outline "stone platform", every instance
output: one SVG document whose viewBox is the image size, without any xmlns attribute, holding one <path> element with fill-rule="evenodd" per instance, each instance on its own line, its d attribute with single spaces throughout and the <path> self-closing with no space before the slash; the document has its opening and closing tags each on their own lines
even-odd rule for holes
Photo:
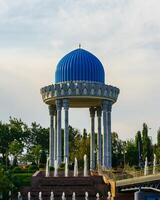
<svg viewBox="0 0 160 200">
<path fill-rule="evenodd" d="M 76 200 L 80 200 L 85 199 L 85 192 L 88 192 L 89 196 L 89 200 L 96 200 L 96 194 L 99 193 L 101 198 L 99 199 L 106 199 L 108 190 L 109 190 L 108 186 L 104 183 L 103 178 L 102 176 L 91 176 L 85 177 L 81 176 L 77 177 L 69 176 L 71 177 L 44 177 L 44 175 L 41 171 L 34 176 L 32 178 L 32 182 L 31 187 L 26 187 L 21 190 L 22 195 L 24 200 L 27 200 L 27 193 L 31 191 L 31 199 L 34 200 L 38 200 L 38 196 L 39 192 L 43 192 L 42 193 L 43 200 L 49 200 L 51 191 L 53 191 L 55 199 L 56 200 L 61 200 L 62 193 L 65 192 L 67 200 L 71 200 L 73 192 L 77 193 L 76 194 Z"/>
</svg>

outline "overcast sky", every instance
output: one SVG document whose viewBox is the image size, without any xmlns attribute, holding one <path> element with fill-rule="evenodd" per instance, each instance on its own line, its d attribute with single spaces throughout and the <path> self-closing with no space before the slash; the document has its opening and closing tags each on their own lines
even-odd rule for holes
<svg viewBox="0 0 160 200">
<path fill-rule="evenodd" d="M 160 125 L 160 11 L 160 0 L 56 0 L 0 0 L 0 120 L 7 122 L 10 116 L 20 118 L 29 124 L 33 121 L 36 121 L 45 127 L 49 126 L 49 121 L 48 108 L 42 101 L 40 93 L 40 87 L 51 84 L 54 80 L 54 74 L 57 62 L 67 53 L 76 48 L 80 42 L 83 48 L 90 51 L 100 59 L 105 69 L 106 75 L 106 83 L 119 87 L 121 91 L 117 103 L 113 106 L 112 119 L 112 130 L 119 133 L 120 138 L 124 139 L 133 138 L 135 133 L 142 128 L 143 121 L 147 123 L 150 129 L 148 134 L 153 137 L 153 141 L 156 141 L 156 132 Z M 70 124 L 77 129 L 90 128 L 89 112 L 85 109 L 77 110 L 75 109 L 70 111 Z"/>
</svg>

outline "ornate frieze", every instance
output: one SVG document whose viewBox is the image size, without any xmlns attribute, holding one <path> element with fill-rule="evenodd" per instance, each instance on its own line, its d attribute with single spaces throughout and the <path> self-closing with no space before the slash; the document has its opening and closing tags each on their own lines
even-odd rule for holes
<svg viewBox="0 0 160 200">
<path fill-rule="evenodd" d="M 116 102 L 119 93 L 119 89 L 115 87 L 110 85 L 106 85 L 101 83 L 85 82 L 77 81 L 79 82 L 67 82 L 59 83 L 41 88 L 41 93 L 43 100 L 43 101 L 47 101 L 48 99 L 53 98 L 58 99 L 56 98 L 76 97 L 80 96 L 81 97 L 94 97 L 102 99 L 105 98 L 103 99 L 107 98 L 110 99 L 113 103 Z"/>
</svg>

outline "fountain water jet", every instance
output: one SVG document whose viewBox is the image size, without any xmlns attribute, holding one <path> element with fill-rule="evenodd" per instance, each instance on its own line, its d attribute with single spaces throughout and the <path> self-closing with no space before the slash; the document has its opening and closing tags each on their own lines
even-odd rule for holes
<svg viewBox="0 0 160 200">
<path fill-rule="evenodd" d="M 53 191 L 51 191 L 50 198 L 50 200 L 54 200 L 54 195 Z"/>
<path fill-rule="evenodd" d="M 108 195 L 107 199 L 110 200 L 111 200 L 111 193 L 112 192 L 108 191 Z"/>
<path fill-rule="evenodd" d="M 87 191 L 86 193 L 85 191 L 85 200 L 88 200 L 88 196 L 89 196 Z"/>
<path fill-rule="evenodd" d="M 74 169 L 74 177 L 77 177 L 78 175 L 78 163 L 77 158 L 75 158 Z"/>
<path fill-rule="evenodd" d="M 84 158 L 84 177 L 88 176 L 87 163 L 87 155 L 85 153 Z"/>
<path fill-rule="evenodd" d="M 49 166 L 50 158 L 48 156 L 46 164 L 46 177 L 49 177 L 50 175 L 50 171 Z"/>
<path fill-rule="evenodd" d="M 65 161 L 65 177 L 68 177 L 68 158 L 66 156 Z"/>
<path fill-rule="evenodd" d="M 153 167 L 153 172 L 154 176 L 156 173 L 156 167 L 157 161 L 156 154 L 154 154 Z"/>
<path fill-rule="evenodd" d="M 20 192 L 18 192 L 18 200 L 22 200 L 22 196 Z"/>
<path fill-rule="evenodd" d="M 54 177 L 57 177 L 58 175 L 58 162 L 59 161 L 55 160 L 54 165 Z"/>
<path fill-rule="evenodd" d="M 31 193 L 29 191 L 27 195 L 28 199 L 29 200 L 31 200 Z"/>
<path fill-rule="evenodd" d="M 42 192 L 39 192 L 39 200 L 42 200 Z"/>
<path fill-rule="evenodd" d="M 72 200 L 76 200 L 76 193 L 74 191 L 72 195 Z"/>
<path fill-rule="evenodd" d="M 98 192 L 96 195 L 96 200 L 100 200 L 100 196 Z"/>
<path fill-rule="evenodd" d="M 64 191 L 62 194 L 62 200 L 66 200 L 65 193 Z"/>
<path fill-rule="evenodd" d="M 8 196 L 8 200 L 12 200 L 12 193 L 13 192 L 9 191 Z"/>
</svg>

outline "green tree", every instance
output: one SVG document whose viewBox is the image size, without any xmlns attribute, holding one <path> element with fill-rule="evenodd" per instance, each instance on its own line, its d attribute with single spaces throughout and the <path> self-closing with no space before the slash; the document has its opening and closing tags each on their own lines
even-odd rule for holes
<svg viewBox="0 0 160 200">
<path fill-rule="evenodd" d="M 24 130 L 26 126 L 27 125 L 23 122 L 22 121 L 21 119 L 18 119 L 10 117 L 9 122 L 9 124 L 10 134 L 11 132 L 10 137 L 10 141 L 13 141 L 15 139 L 20 142 L 23 142 L 27 136 L 27 135 L 23 133 L 25 133 Z"/>
<path fill-rule="evenodd" d="M 45 166 L 46 164 L 47 159 L 46 152 L 43 150 L 42 149 L 40 156 L 40 162 L 39 160 L 40 165 Z"/>
<path fill-rule="evenodd" d="M 14 186 L 11 181 L 6 175 L 4 170 L 1 166 L 0 168 L 0 192 L 4 193 L 3 194 L 3 199 L 7 199 L 7 197 L 8 191 L 12 190 Z"/>
<path fill-rule="evenodd" d="M 46 129 L 41 127 L 39 123 L 38 125 L 36 122 L 34 122 L 31 124 L 30 133 L 29 139 L 31 146 L 37 145 L 41 145 L 41 148 L 45 150 L 47 150 L 49 147 L 49 128 Z"/>
<path fill-rule="evenodd" d="M 129 164 L 131 166 L 137 166 L 138 162 L 138 148 L 137 150 L 136 145 L 134 141 L 135 140 L 130 140 L 126 142 L 126 155 L 125 160 L 126 164 Z"/>
<path fill-rule="evenodd" d="M 0 152 L 2 155 L 2 160 L 3 164 L 6 164 L 6 162 L 8 155 L 8 147 L 11 140 L 11 133 L 9 129 L 9 125 L 7 124 L 3 124 L 1 121 L 0 123 Z"/>
<path fill-rule="evenodd" d="M 113 167 L 117 167 L 123 164 L 124 164 L 124 159 L 123 154 L 125 153 L 123 143 L 119 138 L 117 133 L 115 132 L 113 132 L 112 135 L 112 163 Z"/>
<path fill-rule="evenodd" d="M 81 162 L 82 167 L 83 165 L 83 161 L 85 153 L 87 156 L 88 163 L 89 165 L 90 155 L 90 137 L 83 133 L 83 134 L 80 141 L 79 150 L 79 157 L 78 157 Z"/>
<path fill-rule="evenodd" d="M 24 145 L 20 142 L 15 139 L 9 144 L 9 150 L 8 148 L 9 153 L 13 156 L 13 164 L 14 166 L 18 164 L 17 162 L 18 160 L 17 161 L 18 156 L 22 153 Z"/>
<path fill-rule="evenodd" d="M 83 131 L 83 135 L 82 133 L 84 139 L 86 139 L 88 134 L 87 135 L 87 131 L 84 127 Z"/>
<path fill-rule="evenodd" d="M 31 150 L 31 154 L 32 154 L 34 158 L 34 162 L 35 162 L 37 166 L 39 166 L 39 162 L 42 149 L 41 145 L 36 145 L 34 146 L 33 146 Z"/>
<path fill-rule="evenodd" d="M 159 148 L 160 146 L 160 127 L 157 132 L 157 144 Z"/>
<path fill-rule="evenodd" d="M 157 144 L 154 145 L 154 153 L 156 154 L 157 158 L 157 162 L 160 162 L 160 127 L 157 132 Z"/>
<path fill-rule="evenodd" d="M 69 127 L 69 141 L 70 157 L 70 161 L 73 162 L 74 162 L 74 158 L 76 157 L 78 159 L 80 167 L 81 166 L 83 165 L 83 158 L 86 153 L 87 157 L 87 158 L 89 162 L 90 152 L 90 138 L 87 133 L 86 129 L 84 129 L 82 134 L 76 129 L 70 126 Z"/>
<path fill-rule="evenodd" d="M 136 147 L 138 151 L 138 162 L 140 168 L 142 165 L 142 141 L 141 132 L 139 131 L 136 133 L 135 140 Z"/>
<path fill-rule="evenodd" d="M 142 137 L 142 146 L 143 144 L 142 150 L 143 154 L 142 152 L 143 162 L 145 159 L 146 156 L 150 162 L 151 160 L 152 162 L 153 156 L 153 151 L 152 144 L 151 140 L 148 135 L 148 127 L 146 123 L 143 124 Z"/>
</svg>

